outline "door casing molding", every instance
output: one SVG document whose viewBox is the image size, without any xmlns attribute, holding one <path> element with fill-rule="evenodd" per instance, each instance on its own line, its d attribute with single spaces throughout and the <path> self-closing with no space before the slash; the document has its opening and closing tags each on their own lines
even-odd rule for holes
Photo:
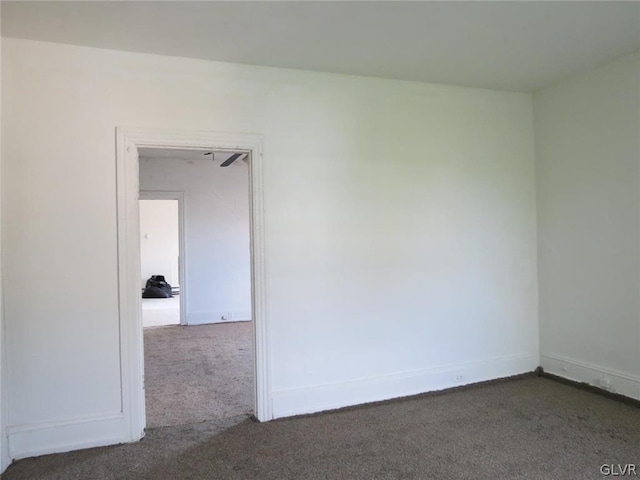
<svg viewBox="0 0 640 480">
<path fill-rule="evenodd" d="M 117 127 L 116 133 L 117 236 L 118 254 L 118 291 L 120 334 L 121 408 L 128 429 L 122 441 L 136 441 L 143 437 L 146 424 L 144 384 L 144 364 L 140 286 L 139 197 L 139 164 L 137 152 L 138 147 L 196 149 L 207 149 L 221 151 L 247 152 L 249 160 L 250 229 L 253 337 L 254 379 L 254 415 L 260 421 L 267 421 L 273 418 L 271 401 L 269 339 L 267 296 L 264 212 L 263 136 L 252 134 Z"/>
</svg>

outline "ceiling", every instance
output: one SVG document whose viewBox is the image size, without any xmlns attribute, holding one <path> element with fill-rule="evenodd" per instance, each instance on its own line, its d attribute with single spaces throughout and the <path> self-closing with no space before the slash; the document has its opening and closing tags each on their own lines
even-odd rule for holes
<svg viewBox="0 0 640 480">
<path fill-rule="evenodd" d="M 640 2 L 589 1 L 549 2 L 371 2 L 367 1 L 345 2 L 286 2 L 96 1 L 74 2 L 2 1 L 2 36 L 139 52 L 250 64 L 518 91 L 531 91 L 640 48 Z"/>
</svg>

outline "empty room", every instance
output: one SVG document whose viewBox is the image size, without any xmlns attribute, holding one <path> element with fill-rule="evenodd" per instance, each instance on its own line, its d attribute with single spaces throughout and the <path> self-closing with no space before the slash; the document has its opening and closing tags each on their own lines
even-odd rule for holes
<svg viewBox="0 0 640 480">
<path fill-rule="evenodd" d="M 483 478 L 582 479 L 638 475 L 640 465 L 640 1 L 389 2 L 1 1 L 0 222 L 0 464 L 3 479 L 438 479 Z"/>
</svg>

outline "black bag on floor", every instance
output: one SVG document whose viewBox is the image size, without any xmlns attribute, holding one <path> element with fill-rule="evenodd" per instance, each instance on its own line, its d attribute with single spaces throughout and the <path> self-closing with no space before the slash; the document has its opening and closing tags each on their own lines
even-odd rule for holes
<svg viewBox="0 0 640 480">
<path fill-rule="evenodd" d="M 171 285 L 167 283 L 163 275 L 152 275 L 147 281 L 142 296 L 144 298 L 168 298 L 172 297 L 172 290 Z"/>
</svg>

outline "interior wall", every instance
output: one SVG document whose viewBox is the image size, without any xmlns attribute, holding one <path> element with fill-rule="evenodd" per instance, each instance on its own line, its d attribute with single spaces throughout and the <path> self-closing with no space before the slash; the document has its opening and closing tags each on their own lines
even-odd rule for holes
<svg viewBox="0 0 640 480">
<path fill-rule="evenodd" d="M 164 275 L 167 282 L 173 287 L 179 286 L 179 217 L 177 200 L 139 200 L 140 222 L 140 237 L 141 287 L 144 288 L 147 280 L 153 275 Z"/>
<path fill-rule="evenodd" d="M 95 49 L 15 39 L 3 39 L 3 96 L 5 273 L 11 280 L 5 290 L 10 440 L 12 457 L 117 442 L 118 430 L 111 421 L 121 410 L 120 396 L 114 129 L 118 126 L 259 133 L 264 136 L 264 176 L 267 302 L 273 412 L 276 417 L 417 393 L 534 370 L 538 363 L 535 178 L 531 95 L 526 94 L 248 66 Z M 56 288 L 32 288 L 39 285 L 60 285 Z"/>
<path fill-rule="evenodd" d="M 542 366 L 554 374 L 589 383 L 640 399 L 640 168 L 640 56 L 636 53 L 536 92 L 534 97 L 537 168 L 540 306 L 540 342 Z"/>
<path fill-rule="evenodd" d="M 244 161 L 236 161 L 223 169 L 208 156 L 203 156 L 201 160 L 189 160 L 169 158 L 140 158 L 140 190 L 184 191 L 185 256 L 187 293 L 186 323 L 191 325 L 251 319 L 251 286 L 248 167 Z"/>
</svg>

